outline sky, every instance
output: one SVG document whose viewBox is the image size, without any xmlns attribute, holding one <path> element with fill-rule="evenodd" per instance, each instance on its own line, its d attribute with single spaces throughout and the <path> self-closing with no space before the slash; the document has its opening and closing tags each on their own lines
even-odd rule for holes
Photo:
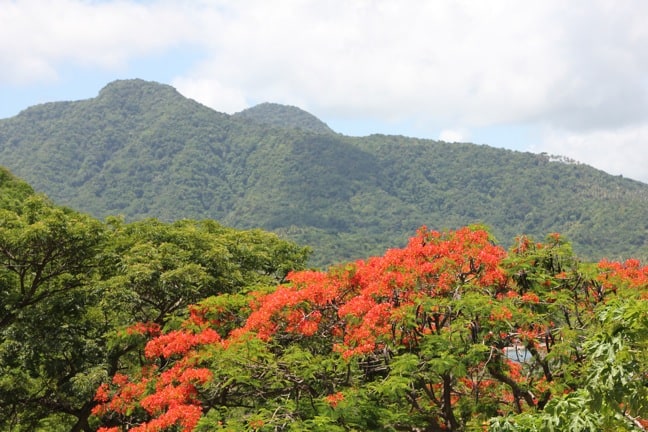
<svg viewBox="0 0 648 432">
<path fill-rule="evenodd" d="M 565 156 L 613 174 L 648 183 L 648 1 L 642 0 L 275 0 L 0 0 L 0 118 L 8 118 L 37 103 L 94 98 L 103 86 L 116 79 L 140 78 L 172 85 L 184 95 L 221 112 L 234 113 L 264 101 L 298 106 L 318 117 L 339 133 L 356 136 L 381 133 L 488 145 L 503 148 Z"/>
</svg>

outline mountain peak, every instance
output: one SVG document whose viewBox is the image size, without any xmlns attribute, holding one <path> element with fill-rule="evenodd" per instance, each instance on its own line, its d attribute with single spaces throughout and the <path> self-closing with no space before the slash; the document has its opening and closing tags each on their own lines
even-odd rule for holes
<svg viewBox="0 0 648 432">
<path fill-rule="evenodd" d="M 300 129 L 321 134 L 329 134 L 336 133 L 323 122 L 313 115 L 297 107 L 268 102 L 264 102 L 255 106 L 234 114 L 234 117 L 249 120 L 259 124 L 292 129 Z"/>
<path fill-rule="evenodd" d="M 99 93 L 99 97 L 111 95 L 126 95 L 134 93 L 151 92 L 155 91 L 156 92 L 164 91 L 176 93 L 178 92 L 171 86 L 166 84 L 162 84 L 154 81 L 149 81 L 135 78 L 137 79 L 130 79 L 116 80 L 109 83 L 102 88 Z"/>
<path fill-rule="evenodd" d="M 557 158 L 464 143 L 456 144 L 398 136 L 374 135 L 356 138 L 334 133 L 321 121 L 299 108 L 268 103 L 258 105 L 233 116 L 215 111 L 181 95 L 170 86 L 141 80 L 126 80 L 109 83 L 97 97 L 80 101 L 40 105 L 12 118 L 0 120 L 0 162 L 38 191 L 46 193 L 57 203 L 93 213 L 97 218 L 119 213 L 129 220 L 153 217 L 168 221 L 182 219 L 212 219 L 239 228 L 260 227 L 314 247 L 319 264 L 382 254 L 386 248 L 405 241 L 406 235 L 422 225 L 451 228 L 476 223 L 490 225 L 496 238 L 509 239 L 524 233 L 541 239 L 548 232 L 561 232 L 574 240 L 574 250 L 588 259 L 637 257 L 648 259 L 648 238 L 644 221 L 648 220 L 648 185 L 608 175 L 582 164 L 552 162 Z M 8 194 L 3 192 L 9 184 L 0 170 L 0 205 Z"/>
<path fill-rule="evenodd" d="M 136 100 L 157 99 L 173 98 L 182 97 L 178 91 L 172 86 L 152 81 L 148 81 L 140 79 L 126 79 L 124 80 L 117 80 L 111 82 L 101 89 L 97 98 L 99 100 L 109 101 L 120 100 L 128 100 L 132 99 Z"/>
</svg>

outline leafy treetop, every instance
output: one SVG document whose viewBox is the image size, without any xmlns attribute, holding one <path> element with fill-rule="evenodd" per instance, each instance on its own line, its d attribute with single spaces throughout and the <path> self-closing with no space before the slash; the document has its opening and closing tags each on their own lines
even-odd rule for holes
<svg viewBox="0 0 648 432">
<path fill-rule="evenodd" d="M 202 431 L 213 430 L 428 430 L 559 430 L 569 417 L 574 430 L 644 430 L 648 416 L 644 378 L 648 369 L 637 350 L 646 344 L 648 269 L 637 262 L 601 262 L 598 266 L 581 264 L 572 254 L 570 245 L 559 235 L 550 235 L 544 244 L 520 237 L 509 252 L 493 244 L 487 231 L 474 227 L 441 233 L 423 228 L 403 249 L 391 249 L 382 256 L 335 267 L 326 272 L 300 271 L 289 274 L 289 282 L 274 289 L 212 297 L 191 307 L 190 317 L 172 328 L 164 329 L 144 323 L 130 329 L 148 340 L 144 352 L 147 359 L 142 368 L 103 384 L 95 397 L 99 403 L 93 412 L 105 423 L 102 431 L 117 431 L 128 425 L 135 431 L 164 430 Z"/>
</svg>

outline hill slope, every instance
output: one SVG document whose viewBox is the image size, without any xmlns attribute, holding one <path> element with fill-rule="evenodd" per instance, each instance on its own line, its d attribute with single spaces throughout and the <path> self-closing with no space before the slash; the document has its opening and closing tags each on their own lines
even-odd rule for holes
<svg viewBox="0 0 648 432">
<path fill-rule="evenodd" d="M 472 223 L 485 223 L 503 243 L 522 233 L 541 237 L 557 230 L 572 240 L 578 253 L 588 258 L 637 256 L 645 260 L 648 256 L 648 185 L 607 174 L 584 165 L 554 161 L 551 157 L 469 144 L 455 144 L 394 136 L 347 137 L 332 132 L 324 123 L 297 108 L 267 103 L 231 116 L 210 109 L 180 95 L 170 86 L 138 80 L 110 82 L 95 98 L 83 101 L 50 103 L 32 107 L 9 119 L 0 120 L 0 163 L 57 202 L 101 217 L 121 213 L 131 220 L 152 216 L 165 220 L 185 218 L 212 218 L 238 228 L 260 227 L 276 231 L 315 248 L 315 265 L 381 253 L 385 248 L 401 244 L 422 224 L 432 228 L 452 228 Z"/>
</svg>

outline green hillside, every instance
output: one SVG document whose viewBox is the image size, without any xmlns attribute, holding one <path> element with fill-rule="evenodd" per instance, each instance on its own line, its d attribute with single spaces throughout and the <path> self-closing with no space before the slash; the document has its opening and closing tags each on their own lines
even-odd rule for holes
<svg viewBox="0 0 648 432">
<path fill-rule="evenodd" d="M 522 233 L 542 238 L 549 232 L 560 232 L 573 242 L 576 252 L 586 258 L 635 256 L 648 259 L 648 185 L 608 174 L 585 165 L 562 161 L 548 155 L 515 152 L 483 146 L 379 135 L 357 138 L 334 133 L 323 122 L 297 108 L 265 103 L 234 115 L 222 114 L 184 97 L 170 86 L 139 80 L 110 82 L 95 99 L 50 103 L 29 108 L 12 118 L 0 120 L 0 164 L 58 203 L 102 217 L 121 213 L 130 221 L 152 216 L 165 220 L 212 218 L 235 228 L 258 227 L 274 231 L 314 248 L 313 263 L 319 265 L 382 253 L 385 248 L 402 244 L 421 224 L 436 229 L 450 229 L 477 222 L 489 226 L 496 237 L 507 241 Z"/>
</svg>

